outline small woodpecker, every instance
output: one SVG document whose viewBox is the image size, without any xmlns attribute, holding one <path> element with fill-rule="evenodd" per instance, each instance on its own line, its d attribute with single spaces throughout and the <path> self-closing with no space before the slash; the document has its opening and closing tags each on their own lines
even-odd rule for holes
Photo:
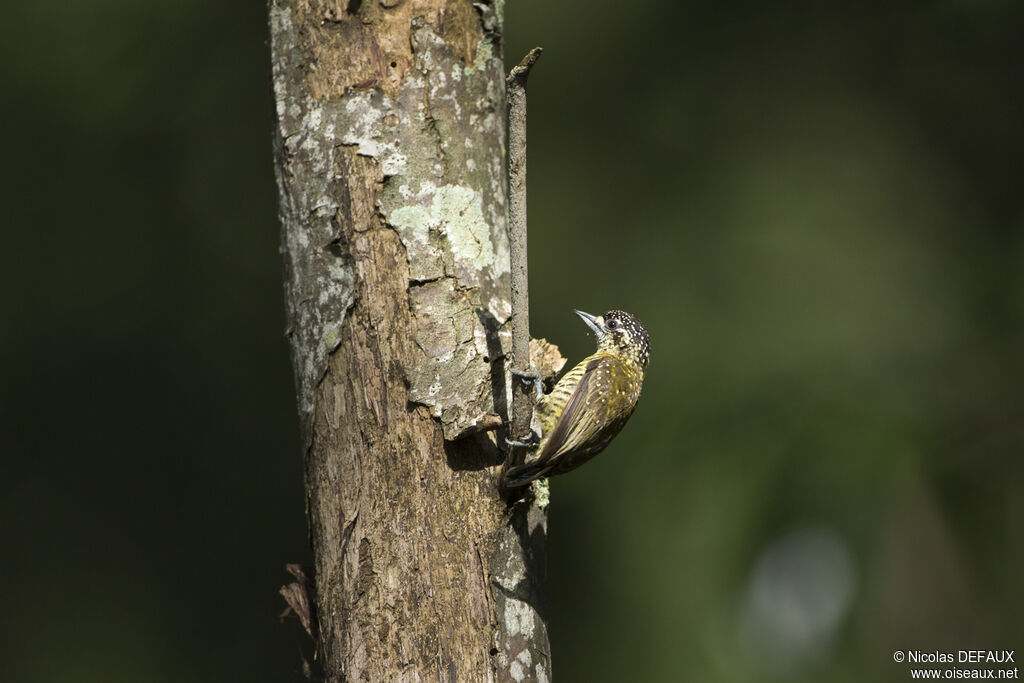
<svg viewBox="0 0 1024 683">
<path fill-rule="evenodd" d="M 506 473 L 505 486 L 516 487 L 525 485 L 537 479 L 562 474 L 578 467 L 603 450 L 621 430 L 633 411 L 639 398 L 649 358 L 650 347 L 648 333 L 636 317 L 622 310 L 612 310 L 599 317 L 576 310 L 576 314 L 595 332 L 598 345 L 597 351 L 563 375 L 550 394 L 542 396 L 535 407 L 534 424 L 541 434 L 536 457 L 525 464 L 512 468 Z"/>
</svg>

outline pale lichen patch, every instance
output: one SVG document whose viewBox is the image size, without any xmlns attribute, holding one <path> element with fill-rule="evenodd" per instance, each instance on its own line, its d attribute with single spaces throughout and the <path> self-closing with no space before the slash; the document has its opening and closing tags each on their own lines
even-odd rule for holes
<svg viewBox="0 0 1024 683">
<path fill-rule="evenodd" d="M 400 157 L 404 162 L 404 155 L 400 154 L 392 137 L 395 121 L 386 114 L 395 108 L 395 104 L 388 96 L 376 91 L 355 91 L 344 98 L 345 126 L 340 137 L 340 143 L 348 145 L 355 145 L 359 155 L 383 159 L 387 156 L 396 167 Z M 388 173 L 393 176 L 398 173 Z"/>
<path fill-rule="evenodd" d="M 444 232 L 450 241 L 452 250 L 457 259 L 467 260 L 474 269 L 479 270 L 491 264 L 495 256 L 490 235 L 490 227 L 483 217 L 481 197 L 477 192 L 467 187 L 448 185 L 440 188 L 434 199 L 434 208 Z"/>
<path fill-rule="evenodd" d="M 548 479 L 534 481 L 532 485 L 535 497 L 535 503 L 537 507 L 543 510 L 547 509 L 550 503 L 550 484 Z"/>
<path fill-rule="evenodd" d="M 493 50 L 491 38 L 485 35 L 477 44 L 474 58 L 471 64 L 465 67 L 465 74 L 471 74 L 475 71 L 482 71 L 487 67 L 488 63 L 493 56 Z"/>
<path fill-rule="evenodd" d="M 407 245 L 412 242 L 418 245 L 424 245 L 428 243 L 429 230 L 432 224 L 436 224 L 432 219 L 430 213 L 419 206 L 411 205 L 400 207 L 391 212 L 390 221 L 393 226 L 398 229 L 403 240 Z"/>
<path fill-rule="evenodd" d="M 514 553 L 509 552 L 507 556 L 508 558 L 505 569 L 505 571 L 495 576 L 495 581 L 502 587 L 508 591 L 514 591 L 519 584 L 525 577 L 525 566 L 516 558 Z"/>
<path fill-rule="evenodd" d="M 445 185 L 435 190 L 428 209 L 419 203 L 400 206 L 389 211 L 387 215 L 389 221 L 399 232 L 406 246 L 413 251 L 412 263 L 416 260 L 426 260 L 436 264 L 441 258 L 436 246 L 430 244 L 429 236 L 432 229 L 447 239 L 446 250 L 451 252 L 460 284 L 471 285 L 479 280 L 479 272 L 494 262 L 494 249 L 491 237 L 491 228 L 483 216 L 481 195 L 470 188 L 453 185 Z M 428 279 L 413 269 L 410 276 L 417 280 Z M 421 194 L 431 190 L 421 186 Z"/>
<path fill-rule="evenodd" d="M 535 614 L 533 608 L 527 603 L 515 598 L 507 598 L 505 605 L 505 624 L 507 632 L 510 637 L 514 637 L 521 634 L 528 640 L 533 637 L 534 623 L 534 618 Z"/>
</svg>

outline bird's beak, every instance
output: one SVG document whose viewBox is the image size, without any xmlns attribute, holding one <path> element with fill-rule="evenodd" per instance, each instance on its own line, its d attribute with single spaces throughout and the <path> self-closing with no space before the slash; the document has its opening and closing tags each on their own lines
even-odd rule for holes
<svg viewBox="0 0 1024 683">
<path fill-rule="evenodd" d="M 583 311 L 575 310 L 574 312 L 592 329 L 599 339 L 604 336 L 605 333 L 601 326 L 597 321 L 596 317 Z"/>
</svg>

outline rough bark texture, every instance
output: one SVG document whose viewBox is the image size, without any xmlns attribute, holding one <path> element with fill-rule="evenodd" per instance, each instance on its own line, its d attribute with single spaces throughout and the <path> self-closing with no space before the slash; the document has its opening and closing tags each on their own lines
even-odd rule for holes
<svg viewBox="0 0 1024 683">
<path fill-rule="evenodd" d="M 542 608 L 545 510 L 529 500 L 506 506 L 495 483 L 503 452 L 479 428 L 506 414 L 510 303 L 504 148 L 505 113 L 500 4 L 462 0 L 270 0 L 270 16 L 277 131 L 275 150 L 280 198 L 288 323 L 306 458 L 307 511 L 315 560 L 315 605 L 319 662 L 328 680 L 546 680 L 550 674 L 550 656 Z"/>
</svg>

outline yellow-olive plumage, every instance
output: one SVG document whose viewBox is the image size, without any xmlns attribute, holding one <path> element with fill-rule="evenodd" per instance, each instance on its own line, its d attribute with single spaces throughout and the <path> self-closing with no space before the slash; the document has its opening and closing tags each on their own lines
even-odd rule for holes
<svg viewBox="0 0 1024 683">
<path fill-rule="evenodd" d="M 540 399 L 535 408 L 534 424 L 541 436 L 534 460 L 510 469 L 506 477 L 506 487 L 522 486 L 536 479 L 565 473 L 581 465 L 605 448 L 620 431 L 632 413 L 639 398 L 650 352 L 649 335 L 635 316 L 619 310 L 612 310 L 598 317 L 575 311 L 597 335 L 598 350 L 564 375 L 551 392 Z"/>
</svg>

